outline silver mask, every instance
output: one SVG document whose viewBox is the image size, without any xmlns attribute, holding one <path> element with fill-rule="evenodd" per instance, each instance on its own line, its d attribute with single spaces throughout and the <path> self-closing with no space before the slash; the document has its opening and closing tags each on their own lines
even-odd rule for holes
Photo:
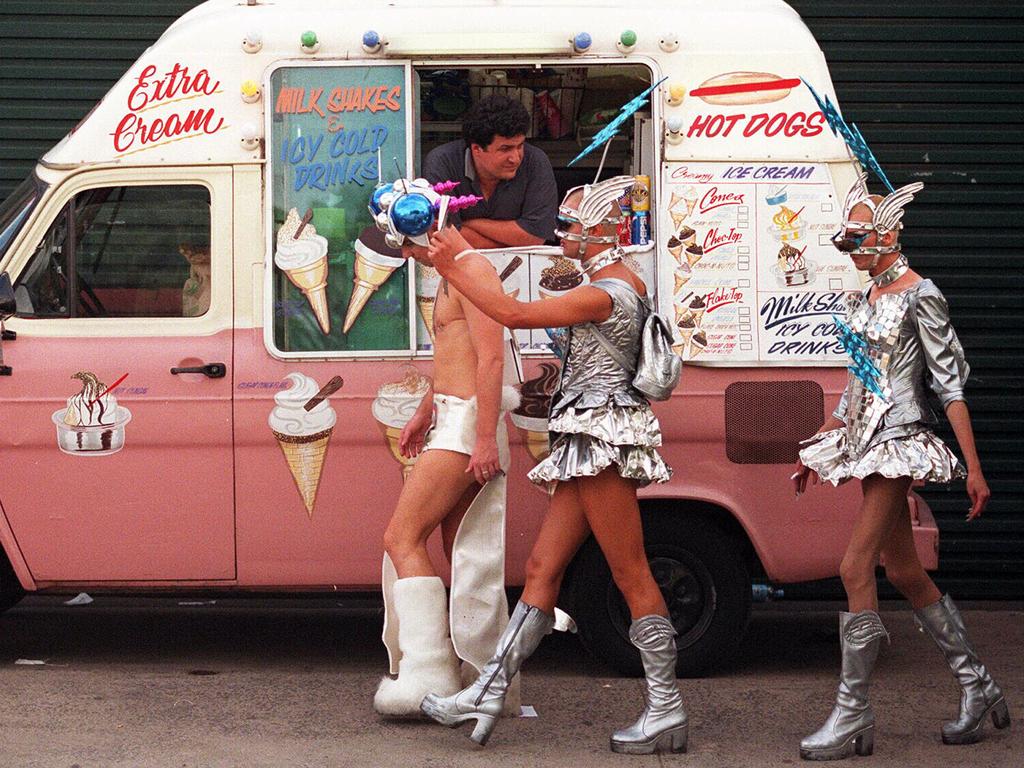
<svg viewBox="0 0 1024 768">
<path fill-rule="evenodd" d="M 615 215 L 609 215 L 612 204 L 624 196 L 635 184 L 634 176 L 621 175 L 593 184 L 574 187 L 567 192 L 559 208 L 558 217 L 560 227 L 555 230 L 556 236 L 564 240 L 578 243 L 577 258 L 583 260 L 588 243 L 601 244 L 617 243 L 617 234 L 599 235 L 591 234 L 592 230 L 604 225 L 616 224 L 622 220 L 621 211 Z M 583 191 L 577 208 L 573 208 L 565 202 L 578 191 Z M 579 223 L 582 227 L 582 233 L 576 234 L 566 232 L 567 226 Z"/>
<path fill-rule="evenodd" d="M 832 238 L 833 245 L 840 251 L 851 254 L 873 256 L 871 268 L 875 267 L 881 256 L 898 252 L 902 249 L 898 242 L 888 246 L 863 246 L 862 242 L 873 232 L 880 238 L 892 231 L 899 232 L 902 228 L 902 219 L 905 207 L 923 187 L 923 183 L 915 182 L 896 189 L 877 204 L 872 200 L 866 185 L 867 174 L 861 174 L 851 187 L 846 198 L 841 228 Z M 852 209 L 859 204 L 867 206 L 872 212 L 872 222 L 851 221 L 850 216 Z M 852 237 L 846 234 L 850 230 L 864 231 L 863 235 Z"/>
</svg>

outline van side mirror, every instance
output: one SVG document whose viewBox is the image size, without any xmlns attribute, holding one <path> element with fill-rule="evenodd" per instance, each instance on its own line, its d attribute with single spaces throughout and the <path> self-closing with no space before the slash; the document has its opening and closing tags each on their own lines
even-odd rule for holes
<svg viewBox="0 0 1024 768">
<path fill-rule="evenodd" d="M 3 272 L 0 276 L 0 320 L 6 320 L 15 314 L 16 310 L 16 302 L 14 290 L 9 276 L 7 272 Z"/>
</svg>

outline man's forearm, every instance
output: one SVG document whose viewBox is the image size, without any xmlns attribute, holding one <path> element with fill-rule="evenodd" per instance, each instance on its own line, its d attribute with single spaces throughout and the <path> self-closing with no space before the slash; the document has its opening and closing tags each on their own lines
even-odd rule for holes
<svg viewBox="0 0 1024 768">
<path fill-rule="evenodd" d="M 462 233 L 465 238 L 470 245 L 478 249 L 492 249 L 496 248 L 507 247 L 505 244 L 491 239 L 473 229 L 463 226 Z"/>
<path fill-rule="evenodd" d="M 490 247 L 538 245 L 544 243 L 543 239 L 531 234 L 525 230 L 514 220 L 479 219 L 464 221 L 462 229 L 463 235 L 476 247 L 489 247 L 475 244 L 467 235 L 467 231 L 480 235 L 494 242 L 498 245 Z"/>
</svg>

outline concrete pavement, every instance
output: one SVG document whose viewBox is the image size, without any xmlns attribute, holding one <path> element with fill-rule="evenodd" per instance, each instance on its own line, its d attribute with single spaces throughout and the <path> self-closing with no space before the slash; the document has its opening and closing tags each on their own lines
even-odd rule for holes
<svg viewBox="0 0 1024 768">
<path fill-rule="evenodd" d="M 468 729 L 452 732 L 429 723 L 393 723 L 380 720 L 370 709 L 373 692 L 385 665 L 378 612 L 348 598 L 217 600 L 215 604 L 178 605 L 194 598 L 122 598 L 98 596 L 89 606 L 69 607 L 58 597 L 32 597 L 0 619 L 0 767 L 32 768 L 388 766 L 471 767 L 568 766 L 579 767 L 666 765 L 736 768 L 799 765 L 797 742 L 827 717 L 835 691 L 839 660 L 835 606 L 781 603 L 757 607 L 738 662 L 713 678 L 679 681 L 691 718 L 691 749 L 687 755 L 639 757 L 616 756 L 606 750 L 609 732 L 634 718 L 641 706 L 641 681 L 618 677 L 585 654 L 574 636 L 552 635 L 527 666 L 522 703 L 535 707 L 539 717 L 502 721 L 485 750 L 467 740 Z M 915 627 L 908 609 L 884 604 L 882 617 L 892 634 L 892 646 L 883 650 L 871 693 L 878 720 L 875 756 L 844 763 L 871 767 L 1013 768 L 1024 765 L 1024 604 L 964 612 L 976 646 L 1005 690 L 1014 724 L 1009 731 L 995 732 L 988 723 L 983 744 L 950 748 L 939 743 L 939 727 L 956 709 L 959 692 L 938 651 Z M 44 665 L 16 665 L 16 659 L 45 661 Z"/>
</svg>

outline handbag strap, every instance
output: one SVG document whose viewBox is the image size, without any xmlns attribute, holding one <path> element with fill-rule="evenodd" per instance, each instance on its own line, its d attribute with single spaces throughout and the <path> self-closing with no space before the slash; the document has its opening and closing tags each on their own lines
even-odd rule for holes
<svg viewBox="0 0 1024 768">
<path fill-rule="evenodd" d="M 637 366 L 629 364 L 626 358 L 622 354 L 593 323 L 587 323 L 586 325 L 593 334 L 597 340 L 614 361 L 629 374 L 635 374 Z"/>
</svg>

